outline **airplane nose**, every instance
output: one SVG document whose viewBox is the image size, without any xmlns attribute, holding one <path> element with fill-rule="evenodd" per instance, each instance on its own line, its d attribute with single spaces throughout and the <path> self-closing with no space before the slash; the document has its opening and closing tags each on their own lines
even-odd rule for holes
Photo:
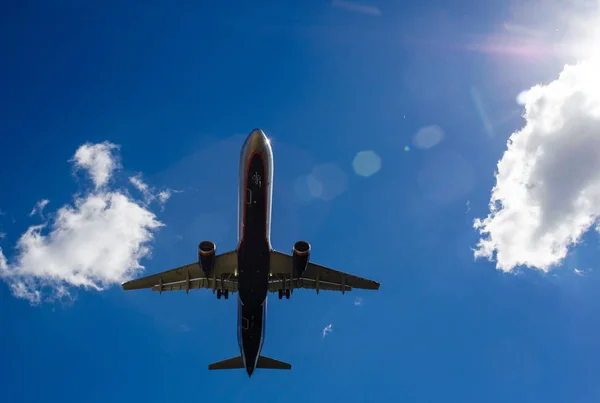
<svg viewBox="0 0 600 403">
<path fill-rule="evenodd" d="M 264 132 L 260 129 L 256 128 L 257 129 L 252 130 L 246 139 L 242 150 L 255 150 L 261 148 L 270 148 L 270 141 Z"/>
<path fill-rule="evenodd" d="M 255 139 L 264 141 L 267 140 L 267 136 L 266 135 L 261 129 L 255 128 L 249 135 L 249 140 Z"/>
</svg>

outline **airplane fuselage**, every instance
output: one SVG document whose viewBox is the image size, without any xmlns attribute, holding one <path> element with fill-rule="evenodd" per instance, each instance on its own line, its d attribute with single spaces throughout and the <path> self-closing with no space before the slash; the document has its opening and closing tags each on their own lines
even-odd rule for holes
<svg viewBox="0 0 600 403">
<path fill-rule="evenodd" d="M 247 138 L 242 148 L 240 156 L 238 200 L 238 343 L 246 371 L 250 376 L 256 366 L 263 345 L 266 320 L 267 298 L 269 281 L 271 245 L 270 238 L 271 209 L 273 174 L 273 153 L 268 139 L 261 130 L 256 129 Z"/>
</svg>

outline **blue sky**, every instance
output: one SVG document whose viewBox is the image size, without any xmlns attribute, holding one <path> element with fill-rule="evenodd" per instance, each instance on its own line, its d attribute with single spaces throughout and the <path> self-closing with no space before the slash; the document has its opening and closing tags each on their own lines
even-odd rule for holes
<svg viewBox="0 0 600 403">
<path fill-rule="evenodd" d="M 0 342 L 0 386 L 8 402 L 253 401 L 331 401 L 361 402 L 388 399 L 405 402 L 596 402 L 600 397 L 598 378 L 600 314 L 597 235 L 591 227 L 599 215 L 597 166 L 600 84 L 594 77 L 599 56 L 589 45 L 597 37 L 589 30 L 593 6 L 499 2 L 355 2 L 338 0 L 291 5 L 280 2 L 211 2 L 170 6 L 160 2 L 13 2 L 0 16 L 0 89 Z M 292 372 L 259 370 L 249 379 L 244 371 L 207 372 L 207 364 L 236 355 L 236 299 L 218 300 L 208 291 L 181 293 L 123 292 L 118 285 L 138 259 L 146 275 L 195 261 L 198 242 L 213 239 L 221 253 L 236 247 L 238 157 L 244 136 L 258 126 L 272 138 L 275 163 L 272 244 L 285 252 L 300 238 L 311 242 L 313 261 L 382 282 L 379 292 L 320 293 L 298 290 L 289 301 L 270 297 L 264 354 L 294 364 Z M 130 209 L 110 216 L 100 207 L 81 215 L 80 202 L 121 195 Z M 352 164 L 362 150 L 378 156 L 381 166 L 372 162 Z M 123 227 L 139 229 L 131 244 L 150 248 L 131 250 Z M 135 176 L 149 186 L 145 195 L 130 182 Z M 88 256 L 96 258 L 84 271 L 75 264 Z M 42 213 L 30 214 L 35 204 L 48 199 Z M 493 186 L 499 189 L 492 201 L 502 211 L 489 211 Z M 93 150 L 114 159 L 103 165 Z M 171 196 L 164 204 L 159 200 L 160 191 Z M 67 225 L 67 241 L 57 235 Z M 472 226 L 480 218 L 485 232 Z M 104 183 L 92 174 L 107 173 Z M 377 172 L 363 177 L 361 168 Z"/>
</svg>

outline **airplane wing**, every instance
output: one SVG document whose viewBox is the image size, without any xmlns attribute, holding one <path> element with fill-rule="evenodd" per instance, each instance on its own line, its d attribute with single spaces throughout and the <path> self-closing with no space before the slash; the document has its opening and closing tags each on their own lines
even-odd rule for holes
<svg viewBox="0 0 600 403">
<path fill-rule="evenodd" d="M 380 286 L 378 282 L 335 270 L 309 261 L 306 271 L 302 274 L 300 278 L 294 278 L 292 271 L 292 255 L 276 251 L 272 251 L 271 256 L 271 271 L 272 279 L 269 285 L 269 292 L 275 292 L 281 289 L 293 288 L 300 288 L 313 289 L 317 291 L 322 290 L 340 291 L 344 293 L 355 288 L 359 289 L 378 290 Z"/>
<path fill-rule="evenodd" d="M 164 291 L 178 291 L 183 290 L 187 292 L 191 289 L 196 289 L 205 288 L 214 290 L 219 289 L 224 289 L 233 292 L 237 292 L 237 255 L 236 251 L 232 251 L 215 256 L 215 266 L 208 277 L 200 267 L 198 262 L 190 264 L 166 271 L 126 282 L 121 285 L 124 290 L 133 290 L 137 289 L 150 288 L 161 293 Z"/>
</svg>

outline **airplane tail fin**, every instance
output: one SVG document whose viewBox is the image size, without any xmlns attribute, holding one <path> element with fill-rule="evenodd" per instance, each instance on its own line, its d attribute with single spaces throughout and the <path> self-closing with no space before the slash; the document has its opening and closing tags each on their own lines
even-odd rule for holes
<svg viewBox="0 0 600 403">
<path fill-rule="evenodd" d="M 243 360 L 241 356 L 237 356 L 232 358 L 217 362 L 209 365 L 208 368 L 210 370 L 234 369 L 240 369 L 244 368 Z"/>
<path fill-rule="evenodd" d="M 211 370 L 236 369 L 243 369 L 244 365 L 243 360 L 241 356 L 237 356 L 232 358 L 217 362 L 209 365 L 207 369 Z M 267 357 L 263 356 L 259 356 L 256 368 L 269 369 L 291 370 L 291 364 L 280 361 Z"/>
<path fill-rule="evenodd" d="M 271 369 L 291 370 L 291 364 L 273 359 L 265 356 L 260 356 L 258 360 L 256 368 Z"/>
</svg>

